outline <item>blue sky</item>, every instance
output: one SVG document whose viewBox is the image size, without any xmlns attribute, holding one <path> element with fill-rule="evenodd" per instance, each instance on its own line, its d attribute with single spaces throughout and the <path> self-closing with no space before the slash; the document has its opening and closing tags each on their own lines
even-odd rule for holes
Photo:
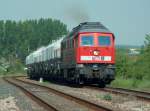
<svg viewBox="0 0 150 111">
<path fill-rule="evenodd" d="M 102 23 L 111 30 L 115 34 L 116 38 L 116 43 L 118 44 L 133 45 L 142 45 L 144 42 L 145 34 L 146 34 L 150 33 L 150 0 L 0 0 L 0 18 L 1 20 L 5 20 L 9 19 L 18 21 L 19 20 L 33 19 L 44 18 L 53 18 L 58 19 L 67 24 L 68 28 L 70 30 L 81 22 L 86 21 L 98 21 Z"/>
</svg>

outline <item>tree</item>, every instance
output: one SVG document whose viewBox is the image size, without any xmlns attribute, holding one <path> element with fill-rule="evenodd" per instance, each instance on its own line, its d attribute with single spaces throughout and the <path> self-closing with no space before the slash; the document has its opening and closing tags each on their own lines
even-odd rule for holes
<svg viewBox="0 0 150 111">
<path fill-rule="evenodd" d="M 147 34 L 145 38 L 145 43 L 144 41 L 145 45 L 146 46 L 142 47 L 142 52 L 139 57 L 136 63 L 135 64 L 134 69 L 135 75 L 134 73 L 135 78 L 140 79 L 150 79 L 150 73 L 149 75 L 150 71 L 150 35 Z"/>
<path fill-rule="evenodd" d="M 60 20 L 54 20 L 49 18 L 47 19 L 40 18 L 42 19 L 37 20 L 33 20 L 17 21 L 19 22 L 8 20 L 4 21 L 0 21 L 0 55 L 8 59 L 11 57 L 15 57 L 20 59 L 23 61 L 24 61 L 26 56 L 33 51 L 42 46 L 48 45 L 53 40 L 57 39 L 68 32 L 67 29 L 66 25 L 59 21 Z"/>
</svg>

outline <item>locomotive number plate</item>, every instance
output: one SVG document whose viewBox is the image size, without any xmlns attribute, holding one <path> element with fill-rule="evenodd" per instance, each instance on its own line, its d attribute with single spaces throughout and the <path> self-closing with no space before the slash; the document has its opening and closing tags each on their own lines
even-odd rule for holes
<svg viewBox="0 0 150 111">
<path fill-rule="evenodd" d="M 101 56 L 92 56 L 92 60 L 101 60 Z"/>
<path fill-rule="evenodd" d="M 81 55 L 80 60 L 89 61 L 93 61 L 91 60 L 96 61 L 111 61 L 111 56 L 82 56 Z"/>
</svg>

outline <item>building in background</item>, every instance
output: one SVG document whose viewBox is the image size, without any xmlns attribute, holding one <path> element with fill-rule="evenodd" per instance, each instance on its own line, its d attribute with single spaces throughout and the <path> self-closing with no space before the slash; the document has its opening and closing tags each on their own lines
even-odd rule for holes
<svg viewBox="0 0 150 111">
<path fill-rule="evenodd" d="M 140 50 L 135 48 L 131 48 L 128 50 L 128 54 L 131 55 L 139 55 L 140 54 Z"/>
</svg>

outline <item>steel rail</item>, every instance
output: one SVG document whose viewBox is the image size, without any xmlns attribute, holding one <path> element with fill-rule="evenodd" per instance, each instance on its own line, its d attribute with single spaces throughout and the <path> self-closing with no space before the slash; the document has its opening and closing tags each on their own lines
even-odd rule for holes
<svg viewBox="0 0 150 111">
<path fill-rule="evenodd" d="M 23 92 L 25 92 L 23 93 L 34 101 L 39 105 L 43 107 L 45 110 L 50 111 L 58 111 L 58 110 L 49 104 L 38 97 L 26 89 L 20 85 L 17 84 L 11 80 L 10 81 L 11 78 L 10 77 L 8 78 L 4 77 L 3 79 L 10 84 L 11 84 L 17 87 L 18 88 Z"/>
<path fill-rule="evenodd" d="M 108 88 L 103 89 L 109 91 L 116 93 L 124 94 L 129 95 L 131 95 L 143 100 L 150 102 L 150 92 L 146 92 L 142 91 L 134 90 L 122 88 L 106 87 Z"/>
<path fill-rule="evenodd" d="M 113 87 L 99 88 L 98 86 L 94 86 L 90 85 L 91 86 L 84 86 L 84 88 L 89 88 L 89 89 L 101 91 L 108 92 L 115 94 L 128 95 L 134 96 L 135 97 L 141 100 L 146 100 L 144 101 L 150 102 L 150 93 L 149 92 L 145 92 L 141 91 L 133 90 L 121 88 L 113 88 Z"/>
<path fill-rule="evenodd" d="M 25 83 L 34 85 L 47 90 L 59 96 L 63 97 L 67 99 L 75 102 L 92 110 L 97 111 L 114 111 L 112 109 L 104 107 L 105 106 L 101 106 L 86 100 L 82 99 L 78 97 L 76 97 L 72 95 L 65 93 L 61 91 L 59 91 L 50 87 L 46 86 L 40 84 L 27 81 L 21 79 L 17 79 L 16 77 L 16 81 L 17 80 Z"/>
</svg>

